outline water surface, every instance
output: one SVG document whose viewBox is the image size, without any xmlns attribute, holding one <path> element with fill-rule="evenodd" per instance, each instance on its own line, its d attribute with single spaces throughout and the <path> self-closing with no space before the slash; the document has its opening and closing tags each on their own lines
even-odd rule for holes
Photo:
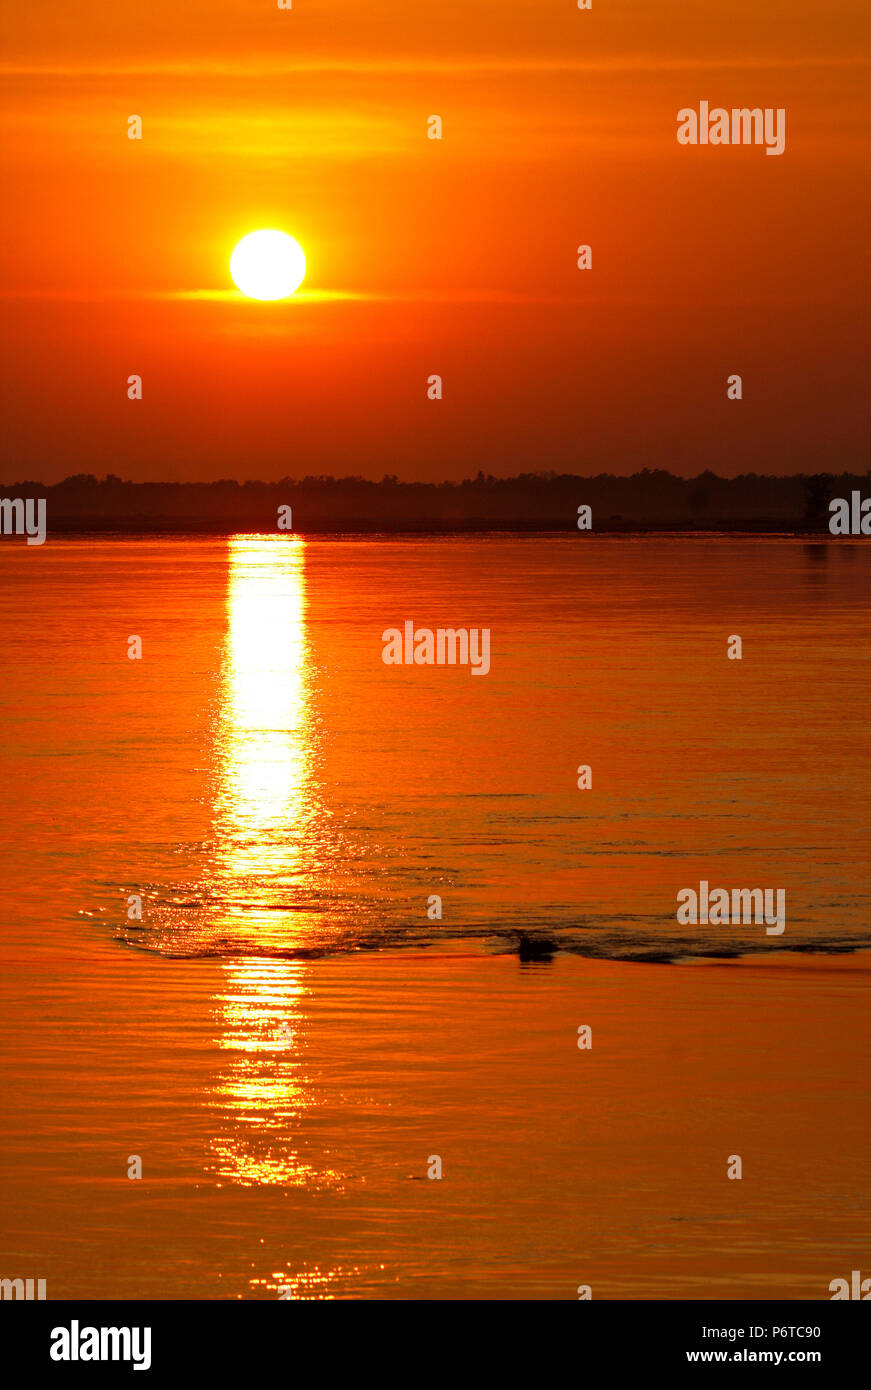
<svg viewBox="0 0 871 1390">
<path fill-rule="evenodd" d="M 53 895 L 52 926 L 81 944 L 90 925 L 135 947 L 176 956 L 252 954 L 278 956 L 422 945 L 512 949 L 521 930 L 582 954 L 637 959 L 781 949 L 847 949 L 869 943 L 867 699 L 871 626 L 871 564 L 861 542 L 831 544 L 767 538 L 506 538 L 314 540 L 241 536 L 232 538 L 61 539 L 38 549 L 6 545 L 0 554 L 6 779 L 16 785 L 16 812 L 3 844 L 4 885 L 23 897 Z M 787 931 L 770 937 L 761 926 L 683 927 L 675 919 L 676 893 L 705 879 L 713 886 L 786 888 Z M 409 620 L 421 627 L 489 627 L 492 671 L 477 678 L 465 667 L 385 667 L 380 634 Z M 127 920 L 131 894 L 144 897 L 143 921 Z M 743 661 L 726 659 L 731 634 L 743 637 Z M 127 660 L 127 638 L 142 637 L 143 661 Z M 576 788 L 580 764 L 592 767 L 592 791 Z M 427 916 L 432 894 L 442 898 L 442 919 Z"/>
<path fill-rule="evenodd" d="M 0 1032 L 5 1120 L 0 1146 L 4 1201 L 0 1275 L 47 1277 L 49 1298 L 342 1297 L 574 1298 L 582 1282 L 598 1297 L 827 1298 L 829 1281 L 863 1265 L 871 1232 L 866 1165 L 869 1135 L 868 686 L 871 568 L 862 543 L 815 544 L 776 539 L 507 538 L 318 540 L 244 537 L 51 539 L 42 549 L 0 545 L 0 695 L 4 730 Z M 786 887 L 787 931 L 676 924 L 675 893 L 704 879 L 718 885 Z M 409 619 L 419 626 L 490 627 L 492 671 L 384 666 L 381 633 Z M 541 943 L 542 959 L 527 964 L 517 956 L 519 936 Z M 727 1157 L 744 1155 L 745 1180 L 726 1181 Z M 743 661 L 726 660 L 729 635 L 743 636 Z M 576 789 L 579 764 L 593 767 L 593 790 Z M 442 1182 L 426 1180 L 431 1154 L 444 1162 Z M 593 1050 L 577 1049 L 578 1026 L 593 1028 Z M 127 660 L 129 636 L 142 637 L 143 661 Z M 127 1178 L 131 1154 L 142 1159 L 142 1180 Z M 426 916 L 433 894 L 444 903 L 441 921 Z"/>
</svg>

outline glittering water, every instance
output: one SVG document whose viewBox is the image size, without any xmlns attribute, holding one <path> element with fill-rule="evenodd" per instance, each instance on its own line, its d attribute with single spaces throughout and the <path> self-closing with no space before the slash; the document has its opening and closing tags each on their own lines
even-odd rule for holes
<svg viewBox="0 0 871 1390">
<path fill-rule="evenodd" d="M 239 535 L 233 538 L 55 539 L 40 549 L 6 543 L 0 551 L 6 786 L 15 786 L 15 814 L 1 850 L 6 888 L 27 868 L 18 911 L 50 894 L 58 917 L 165 956 L 297 956 L 409 945 L 515 950 L 519 933 L 572 952 L 638 959 L 782 949 L 843 949 L 871 943 L 867 862 L 869 807 L 867 700 L 871 623 L 871 560 L 863 543 L 813 543 L 771 538 L 507 538 L 311 540 Z M 490 675 L 473 678 L 468 667 L 391 667 L 382 663 L 382 631 L 410 619 L 418 626 L 489 627 Z M 675 921 L 676 893 L 705 879 L 713 886 L 786 888 L 787 930 L 770 938 L 761 925 L 681 926 Z M 743 661 L 727 661 L 727 637 L 742 635 Z M 127 660 L 127 639 L 143 640 L 143 661 Z M 592 766 L 592 790 L 576 787 L 580 764 Z M 442 898 L 442 919 L 427 915 L 432 894 Z M 141 921 L 129 913 L 133 894 L 144 900 Z"/>
<path fill-rule="evenodd" d="M 867 913 L 869 562 L 861 543 L 804 545 L 788 540 L 555 538 L 324 541 L 239 537 L 55 540 L 38 549 L 0 542 L 0 696 L 4 729 L 0 850 L 0 1055 L 3 1272 L 46 1276 L 50 1298 L 551 1297 L 573 1299 L 588 1280 L 598 1297 L 826 1298 L 831 1277 L 862 1265 L 871 1227 L 867 1188 L 869 1033 Z M 492 672 L 383 665 L 381 632 L 409 620 L 422 627 L 490 627 Z M 787 928 L 677 926 L 675 893 L 706 878 L 713 885 L 786 887 Z M 622 963 L 739 951 L 753 959 L 664 969 Z M 752 1175 L 737 1204 L 723 1160 L 739 1146 Z M 726 661 L 727 637 L 743 635 L 743 662 Z M 426 1181 L 430 1154 L 443 1157 L 444 1181 Z M 577 790 L 578 765 L 592 766 L 592 790 Z M 593 1050 L 577 1049 L 578 1024 L 592 1028 Z M 143 661 L 127 660 L 129 637 L 142 638 Z M 142 1180 L 127 1178 L 130 1154 L 141 1158 Z"/>
</svg>

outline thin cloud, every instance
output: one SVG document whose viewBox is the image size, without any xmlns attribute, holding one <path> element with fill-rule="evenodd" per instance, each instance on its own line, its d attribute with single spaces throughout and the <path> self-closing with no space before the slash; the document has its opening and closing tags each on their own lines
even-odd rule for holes
<svg viewBox="0 0 871 1390">
<path fill-rule="evenodd" d="M 749 57 L 743 54 L 721 57 L 674 57 L 642 53 L 590 59 L 525 59 L 490 57 L 444 60 L 423 57 L 334 59 L 328 57 L 291 60 L 273 55 L 251 56 L 230 61 L 216 57 L 193 62 L 155 60 L 135 63 L 29 64 L 10 62 L 0 63 L 0 75 L 7 77 L 50 78 L 176 77 L 182 79 L 200 76 L 244 79 L 298 74 L 425 75 L 449 75 L 603 72 L 663 72 L 741 70 L 867 69 L 871 64 L 871 58 L 859 55 L 777 55 Z"/>
<path fill-rule="evenodd" d="M 395 292 L 316 289 L 300 290 L 284 299 L 275 301 L 257 301 L 234 289 L 222 288 L 201 288 L 176 290 L 83 289 L 79 290 L 40 287 L 0 289 L 0 299 L 80 303 L 110 303 L 118 301 L 161 302 L 199 302 L 252 307 L 261 303 L 265 310 L 287 306 L 350 302 L 394 304 L 564 304 L 576 302 L 573 296 L 538 295 L 494 288 L 399 291 Z"/>
</svg>

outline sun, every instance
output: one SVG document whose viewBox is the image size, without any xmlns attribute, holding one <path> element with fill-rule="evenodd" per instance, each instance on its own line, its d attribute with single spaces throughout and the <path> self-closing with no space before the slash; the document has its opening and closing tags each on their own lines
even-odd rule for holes
<svg viewBox="0 0 871 1390">
<path fill-rule="evenodd" d="M 233 250 L 230 260 L 230 271 L 233 281 L 241 292 L 248 297 L 268 301 L 282 299 L 292 294 L 302 282 L 306 272 L 306 262 L 304 252 L 296 240 L 282 231 L 274 230 L 259 230 L 250 233 L 241 239 Z"/>
</svg>

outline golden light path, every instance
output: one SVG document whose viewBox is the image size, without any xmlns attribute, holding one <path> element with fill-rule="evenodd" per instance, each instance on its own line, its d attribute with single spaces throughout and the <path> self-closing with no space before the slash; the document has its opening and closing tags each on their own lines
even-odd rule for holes
<svg viewBox="0 0 871 1390">
<path fill-rule="evenodd" d="M 308 659 L 305 632 L 305 547 L 301 539 L 284 536 L 240 536 L 229 539 L 227 604 L 228 618 L 217 746 L 218 773 L 215 794 L 215 843 L 208 889 L 221 910 L 223 936 L 232 940 L 236 921 L 241 941 L 253 933 L 260 947 L 279 949 L 294 941 L 295 915 L 285 907 L 289 896 L 306 873 L 301 851 L 306 817 L 313 814 Z M 215 1173 L 240 1185 L 271 1184 L 333 1186 L 342 1179 L 336 1172 L 315 1170 L 299 1153 L 298 1123 L 315 1102 L 305 1071 L 307 975 L 311 967 L 306 961 L 233 954 L 221 961 L 227 987 L 216 997 L 218 1044 L 227 1061 L 213 1087 L 212 1101 L 219 1129 L 210 1146 Z M 286 1271 L 281 1282 L 293 1283 Z"/>
<path fill-rule="evenodd" d="M 277 881 L 287 883 L 299 869 L 299 844 L 310 776 L 308 673 L 305 628 L 304 543 L 296 537 L 233 537 L 229 540 L 227 605 L 228 621 L 221 707 L 220 776 L 215 808 L 224 870 L 233 881 L 234 890 L 244 887 L 249 900 L 263 893 L 264 879 L 268 881 L 267 899 L 274 903 Z M 268 912 L 257 925 L 260 930 L 269 928 Z"/>
</svg>

